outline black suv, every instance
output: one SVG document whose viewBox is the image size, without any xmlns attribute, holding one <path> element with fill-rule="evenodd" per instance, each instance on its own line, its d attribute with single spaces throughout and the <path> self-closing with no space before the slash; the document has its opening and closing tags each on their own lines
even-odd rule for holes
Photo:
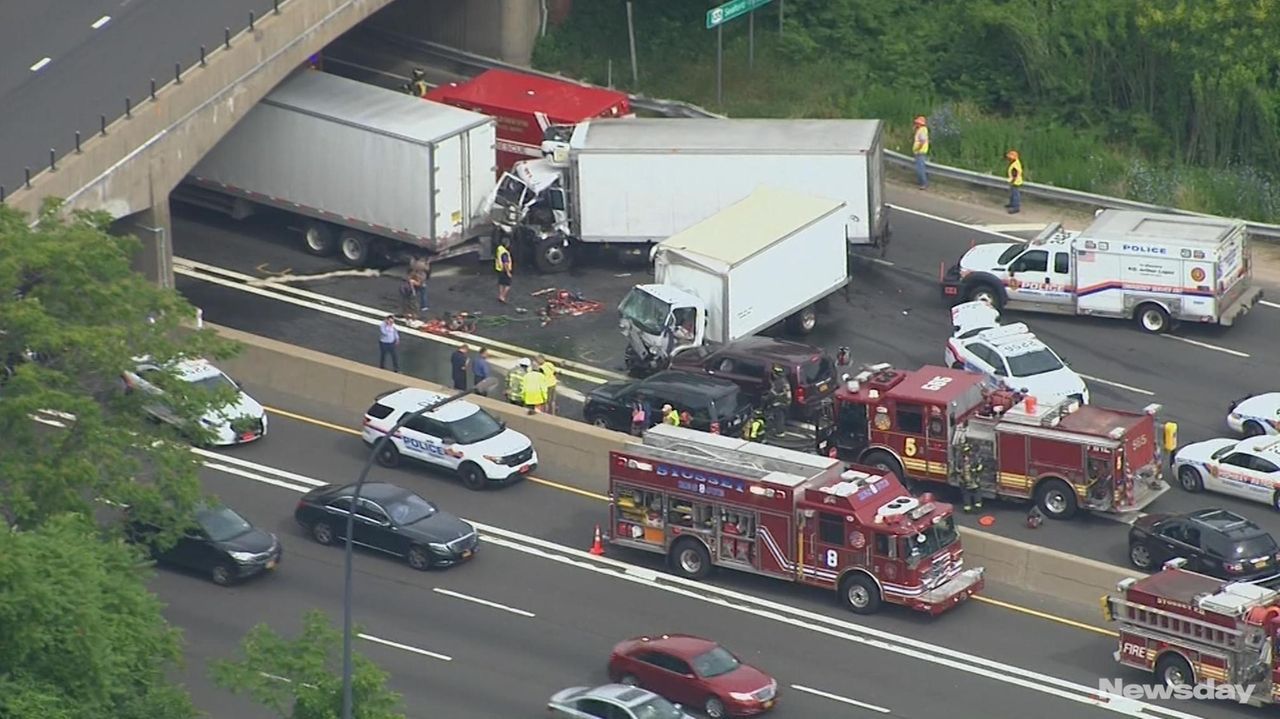
<svg viewBox="0 0 1280 719">
<path fill-rule="evenodd" d="M 1186 569 L 1224 579 L 1249 580 L 1280 573 L 1280 548 L 1270 534 L 1251 521 L 1231 511 L 1216 508 L 1199 510 L 1186 514 L 1154 514 L 1141 517 L 1132 525 L 1129 535 L 1129 561 L 1139 569 L 1154 571 L 1172 558 L 1185 558 Z"/>
<path fill-rule="evenodd" d="M 680 413 L 687 412 L 691 418 L 690 426 L 697 430 L 725 434 L 739 434 L 753 407 L 749 398 L 736 383 L 724 379 L 668 369 L 641 380 L 609 382 L 594 389 L 586 396 L 583 412 L 584 419 L 593 425 L 626 432 L 631 428 L 632 406 L 637 399 L 647 408 L 649 425 L 659 424 L 662 405 L 669 404 Z"/>
<path fill-rule="evenodd" d="M 719 377 L 735 382 L 758 406 L 769 387 L 772 367 L 782 365 L 791 386 L 793 398 L 791 416 L 798 419 L 811 419 L 817 408 L 834 393 L 837 384 L 835 363 L 820 347 L 768 337 L 751 337 L 733 343 L 712 347 L 701 347 L 677 354 L 672 360 L 670 369 Z"/>
</svg>

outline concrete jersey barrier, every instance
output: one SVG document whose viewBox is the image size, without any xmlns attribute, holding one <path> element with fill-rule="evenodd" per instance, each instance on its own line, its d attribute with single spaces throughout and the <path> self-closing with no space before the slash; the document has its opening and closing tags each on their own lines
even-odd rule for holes
<svg viewBox="0 0 1280 719">
<path fill-rule="evenodd" d="M 449 395 L 453 390 L 444 386 L 247 333 L 208 324 L 222 336 L 243 344 L 241 355 L 221 363 L 232 375 L 251 385 L 257 385 L 321 402 L 350 415 L 344 425 L 358 429 L 364 414 L 379 394 L 410 385 Z M 1135 571 L 973 529 L 961 528 L 968 565 L 986 567 L 986 579 L 1069 602 L 1096 607 L 1101 596 L 1113 591 L 1120 579 L 1137 575 Z M 525 410 L 499 400 L 476 396 L 469 398 L 532 439 L 541 458 L 537 475 L 567 486 L 604 495 L 608 486 L 608 451 L 621 449 L 632 440 L 628 435 L 556 416 L 527 414 Z"/>
</svg>

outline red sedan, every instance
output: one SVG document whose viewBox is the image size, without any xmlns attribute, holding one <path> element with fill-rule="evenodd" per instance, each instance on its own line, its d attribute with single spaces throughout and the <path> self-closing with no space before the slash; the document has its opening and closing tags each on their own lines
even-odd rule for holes
<svg viewBox="0 0 1280 719">
<path fill-rule="evenodd" d="M 639 686 L 686 706 L 701 707 L 710 719 L 754 716 L 769 710 L 776 703 L 777 683 L 772 677 L 745 663 L 715 642 L 688 635 L 670 634 L 657 637 L 640 637 L 626 640 L 616 645 L 611 654 L 607 672 L 612 682 Z"/>
</svg>

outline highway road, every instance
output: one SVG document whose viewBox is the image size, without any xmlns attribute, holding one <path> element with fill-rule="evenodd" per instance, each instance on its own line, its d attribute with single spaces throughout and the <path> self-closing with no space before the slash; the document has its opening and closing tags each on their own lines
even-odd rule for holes
<svg viewBox="0 0 1280 719">
<path fill-rule="evenodd" d="M 0 4 L 0 106 L 6 109 L 0 115 L 0 184 L 12 192 L 22 181 L 24 167 L 31 166 L 33 174 L 47 167 L 50 147 L 60 156 L 73 149 L 76 130 L 86 138 L 99 130 L 101 114 L 109 123 L 124 114 L 126 96 L 138 107 L 148 96 L 152 77 L 162 86 L 173 78 L 175 62 L 186 68 L 197 62 L 201 44 L 211 51 L 223 42 L 224 28 L 230 28 L 233 35 L 246 27 L 251 10 L 261 17 L 272 7 L 272 0 L 90 0 L 72 3 L 37 3 L 7 0 Z"/>
<path fill-rule="evenodd" d="M 1184 327 L 1173 338 L 1145 335 L 1128 323 L 1112 320 L 1016 314 L 1088 378 L 1097 404 L 1133 409 L 1158 401 L 1179 425 L 1181 443 L 1221 435 L 1228 400 L 1250 393 L 1276 389 L 1273 359 L 1280 350 L 1280 306 L 1263 304 L 1233 328 Z M 179 211 L 175 219 L 175 246 L 177 255 L 256 277 L 287 272 L 281 279 L 312 277 L 289 283 L 315 295 L 279 300 L 280 290 L 264 285 L 251 294 L 234 282 L 217 284 L 180 275 L 177 284 L 211 321 L 361 361 L 374 360 L 373 326 L 382 310 L 396 307 L 397 279 L 393 276 L 369 277 L 297 250 L 297 238 L 265 222 L 233 223 L 213 214 Z M 982 234 L 954 223 L 894 209 L 895 242 L 886 261 L 869 261 L 859 268 L 847 301 L 837 297 L 810 340 L 831 350 L 848 344 L 856 363 L 885 361 L 909 368 L 940 363 L 950 319 L 936 287 L 938 263 L 951 261 Z M 513 314 L 495 301 L 490 273 L 469 263 L 438 266 L 428 288 L 433 312 L 466 311 L 483 313 L 488 322 L 478 334 L 601 367 L 599 382 L 621 369 L 621 343 L 613 307 L 630 285 L 648 278 L 647 270 L 596 263 L 559 277 L 518 276 L 515 297 L 530 312 Z M 1113 563 L 1126 562 L 1125 527 L 1108 518 L 1084 516 L 1070 522 L 1050 522 L 1035 531 L 1023 527 L 1024 506 L 989 502 L 995 532 Z M 556 283 L 604 303 L 602 313 L 555 319 L 545 327 L 529 319 L 538 302 L 527 294 Z M 1217 495 L 1188 495 L 1175 487 L 1148 511 L 1186 511 L 1206 506 L 1224 506 L 1247 515 L 1280 537 L 1280 519 L 1265 507 Z M 448 346 L 436 341 L 416 339 L 406 343 L 407 371 L 434 381 L 446 381 Z M 315 298 L 337 298 L 366 309 L 363 323 L 327 313 L 334 308 Z M 580 390 L 589 389 L 591 381 L 568 381 Z M 1274 266 L 1262 265 L 1257 272 L 1274 276 Z M 565 402 L 566 413 L 578 411 L 573 402 Z M 1255 257 L 1271 249 L 1258 247 Z M 1280 296 L 1270 285 L 1268 296 Z"/>
<path fill-rule="evenodd" d="M 680 630 L 720 639 L 747 660 L 776 675 L 784 691 L 776 717 L 902 717 L 1037 715 L 1077 719 L 1118 715 L 1158 719 L 1246 716 L 1237 706 L 1201 703 L 1152 707 L 1112 700 L 1105 709 L 1094 706 L 1099 675 L 1141 682 L 1143 677 L 1119 671 L 1111 661 L 1113 638 L 975 601 L 933 620 L 900 611 L 859 619 L 835 607 L 832 598 L 784 583 L 721 575 L 706 583 L 687 583 L 628 564 L 639 557 L 625 553 L 595 559 L 581 550 L 604 504 L 529 482 L 496 492 L 471 493 L 440 477 L 409 469 L 374 472 L 374 478 L 407 486 L 478 524 L 486 541 L 472 563 L 440 572 L 418 573 L 396 561 L 364 553 L 357 556 L 356 619 L 364 636 L 357 647 L 391 673 L 393 687 L 404 695 L 410 717 L 538 716 L 547 695 L 564 686 L 605 681 L 603 666 L 609 647 L 621 637 Z M 304 611 L 316 607 L 336 618 L 340 613 L 341 550 L 312 543 L 291 519 L 297 494 L 322 481 L 345 481 L 357 472 L 364 452 L 358 439 L 277 414 L 265 441 L 226 452 L 206 453 L 205 486 L 259 525 L 281 535 L 286 555 L 278 572 L 227 590 L 216 590 L 200 578 L 162 569 L 154 583 L 173 622 L 184 629 L 189 646 L 185 680 L 201 706 L 250 717 L 265 716 L 208 684 L 208 662 L 235 654 L 238 638 L 259 621 L 292 632 Z M 289 404 L 291 398 L 266 394 L 269 404 Z"/>
</svg>

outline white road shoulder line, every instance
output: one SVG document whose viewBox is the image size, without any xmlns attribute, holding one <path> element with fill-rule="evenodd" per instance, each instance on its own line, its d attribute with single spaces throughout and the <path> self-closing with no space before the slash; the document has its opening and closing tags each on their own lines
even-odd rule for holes
<svg viewBox="0 0 1280 719">
<path fill-rule="evenodd" d="M 1249 358 L 1252 356 L 1247 353 L 1187 338 L 1174 335 L 1165 334 L 1159 336 L 1178 341 L 1210 350 L 1220 352 L 1234 356 L 1244 358 Z"/>
<path fill-rule="evenodd" d="M 30 71 L 35 72 L 39 71 L 50 63 L 51 63 L 51 58 L 46 56 L 29 67 Z"/>
<path fill-rule="evenodd" d="M 1265 306 L 1277 309 L 1280 309 L 1280 303 L 1277 303 L 1265 300 L 1261 300 L 1260 303 Z"/>
<path fill-rule="evenodd" d="M 535 613 L 516 608 L 442 588 L 436 587 L 433 592 L 465 601 L 485 606 L 525 617 L 532 618 L 536 617 Z"/>
<path fill-rule="evenodd" d="M 104 15 L 90 25 L 93 30 L 99 29 L 108 23 L 112 19 L 110 15 Z"/>
<path fill-rule="evenodd" d="M 452 657 L 442 654 L 399 643 L 363 633 L 356 635 L 362 639 L 378 644 L 446 662 L 454 661 Z"/>
<path fill-rule="evenodd" d="M 886 203 L 886 207 L 891 208 L 895 211 L 899 211 L 914 215 L 918 217 L 1001 238 L 1013 242 L 1024 243 L 1028 240 L 983 226 L 970 224 L 949 218 L 931 214 L 905 207 Z"/>
<path fill-rule="evenodd" d="M 1089 381 L 1111 386 L 1147 396 L 1155 396 L 1154 392 L 1124 384 L 1080 373 L 1076 373 L 1081 377 Z"/>
<path fill-rule="evenodd" d="M 891 710 L 887 708 L 863 702 L 827 692 L 801 685 L 791 684 L 790 688 L 794 690 L 852 706 L 883 714 L 890 714 Z"/>
</svg>

